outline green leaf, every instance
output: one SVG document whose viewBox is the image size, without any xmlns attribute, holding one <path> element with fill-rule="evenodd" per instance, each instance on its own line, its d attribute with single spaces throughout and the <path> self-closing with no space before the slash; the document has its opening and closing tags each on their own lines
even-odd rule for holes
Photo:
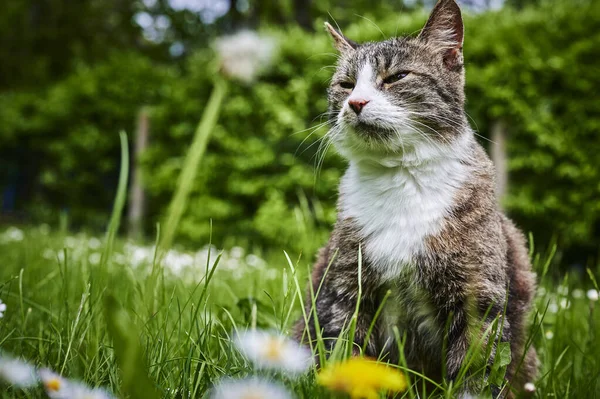
<svg viewBox="0 0 600 399">
<path fill-rule="evenodd" d="M 113 340 L 114 350 L 115 356 L 120 370 L 121 380 L 121 393 L 135 399 L 157 399 L 161 396 L 156 389 L 154 384 L 150 379 L 147 373 L 147 369 L 143 357 L 143 350 L 139 341 L 139 334 L 134 324 L 128 314 L 113 295 L 109 294 L 105 296 L 104 304 L 105 316 L 107 323 L 109 333 Z"/>
</svg>

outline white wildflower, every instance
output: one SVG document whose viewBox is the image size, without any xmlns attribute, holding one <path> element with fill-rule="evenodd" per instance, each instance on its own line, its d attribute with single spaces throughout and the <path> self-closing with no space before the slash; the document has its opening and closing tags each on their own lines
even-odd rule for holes
<svg viewBox="0 0 600 399">
<path fill-rule="evenodd" d="M 550 303 L 548 306 L 548 310 L 550 313 L 554 313 L 554 314 L 558 312 L 558 305 L 555 303 Z"/>
<path fill-rule="evenodd" d="M 125 249 L 126 253 L 129 257 L 131 262 L 134 267 L 139 266 L 143 264 L 147 264 L 151 262 L 153 258 L 153 253 L 151 249 L 147 247 L 143 247 L 132 245 L 126 245 Z"/>
<path fill-rule="evenodd" d="M 586 295 L 589 300 L 594 302 L 599 300 L 599 295 L 598 291 L 594 289 L 589 289 L 591 290 L 588 290 Z"/>
<path fill-rule="evenodd" d="M 543 287 L 539 287 L 538 290 L 538 294 L 539 296 L 544 297 L 546 294 L 546 289 Z"/>
<path fill-rule="evenodd" d="M 549 330 L 545 332 L 545 335 L 546 339 L 550 340 L 553 339 L 554 335 L 554 333 L 550 330 Z"/>
<path fill-rule="evenodd" d="M 35 367 L 23 361 L 7 357 L 0 357 L 0 380 L 10 385 L 20 388 L 26 388 L 34 386 L 38 383 Z"/>
<path fill-rule="evenodd" d="M 113 396 L 103 389 L 99 388 L 91 388 L 82 383 L 64 378 L 52 371 L 47 369 L 43 369 L 38 372 L 44 386 L 46 393 L 50 399 L 114 399 Z"/>
<path fill-rule="evenodd" d="M 530 382 L 529 382 L 525 384 L 524 387 L 525 392 L 531 393 L 535 392 L 536 388 L 534 384 Z"/>
<path fill-rule="evenodd" d="M 91 249 L 96 249 L 100 248 L 101 244 L 101 242 L 98 238 L 94 237 L 93 237 L 89 239 L 88 243 L 88 247 Z"/>
<path fill-rule="evenodd" d="M 6 312 L 7 306 L 0 298 L 0 317 L 1 319 L 4 315 L 5 310 Z"/>
<path fill-rule="evenodd" d="M 105 390 L 100 388 L 90 388 L 82 384 L 70 382 L 69 390 L 71 395 L 64 399 L 113 399 L 114 397 Z"/>
<path fill-rule="evenodd" d="M 281 334 L 272 332 L 253 330 L 249 330 L 236 336 L 235 343 L 240 352 L 244 355 L 259 368 L 264 369 L 271 369 L 283 371 L 292 374 L 298 374 L 307 370 L 312 365 L 312 356 L 310 350 L 302 346 Z"/>
<path fill-rule="evenodd" d="M 258 268 L 264 267 L 267 264 L 264 260 L 257 256 L 253 254 L 250 254 L 246 256 L 245 261 L 247 265 Z"/>
<path fill-rule="evenodd" d="M 123 265 L 126 263 L 127 259 L 125 255 L 120 253 L 116 253 L 114 254 L 113 255 L 113 259 L 115 263 Z"/>
<path fill-rule="evenodd" d="M 274 269 L 270 269 L 266 271 L 265 270 L 264 275 L 267 280 L 273 280 L 277 279 L 278 275 L 279 275 L 278 270 Z"/>
<path fill-rule="evenodd" d="M 249 84 L 256 79 L 257 75 L 271 63 L 275 47 L 275 41 L 271 38 L 263 37 L 252 31 L 241 31 L 232 35 L 219 38 L 215 43 L 215 47 L 219 55 L 221 68 L 222 72 L 228 77 L 240 80 Z"/>
<path fill-rule="evenodd" d="M 64 241 L 64 246 L 71 249 L 76 247 L 78 243 L 78 239 L 72 236 L 67 236 Z"/>
<path fill-rule="evenodd" d="M 238 258 L 238 259 L 243 257 L 245 252 L 243 248 L 238 246 L 231 248 L 231 250 L 229 252 L 230 256 L 234 258 Z"/>
<path fill-rule="evenodd" d="M 213 399 L 291 399 L 292 396 L 285 388 L 278 384 L 256 378 L 241 380 L 236 380 L 228 379 L 221 382 L 213 388 L 210 398 Z"/>
<path fill-rule="evenodd" d="M 56 254 L 54 250 L 47 248 L 42 253 L 43 258 L 50 260 L 55 260 L 56 258 Z"/>
<path fill-rule="evenodd" d="M 583 294 L 584 296 L 583 290 L 579 289 L 574 289 L 572 292 L 572 294 L 573 298 L 578 299 L 583 297 Z"/>
<path fill-rule="evenodd" d="M 42 224 L 38 227 L 39 231 L 42 235 L 47 236 L 50 232 L 50 227 L 49 225 L 44 223 L 45 224 Z"/>
<path fill-rule="evenodd" d="M 101 258 L 101 254 L 96 252 L 94 252 L 89 255 L 88 259 L 91 265 L 96 265 L 100 264 Z"/>
<path fill-rule="evenodd" d="M 6 243 L 10 242 L 21 241 L 24 239 L 24 235 L 23 231 L 18 228 L 14 227 L 9 227 L 0 237 L 0 241 Z"/>
<path fill-rule="evenodd" d="M 566 286 L 562 285 L 557 288 L 557 293 L 563 296 L 564 296 L 568 295 L 569 291 L 569 288 Z"/>
<path fill-rule="evenodd" d="M 566 298 L 562 298 L 560 301 L 560 306 L 562 309 L 566 309 L 570 308 L 571 304 L 571 302 Z"/>
<path fill-rule="evenodd" d="M 66 379 L 65 379 L 58 374 L 48 369 L 40 369 L 38 374 L 42 382 L 47 395 L 51 399 L 71 399 L 72 388 L 71 383 Z"/>
<path fill-rule="evenodd" d="M 188 254 L 179 252 L 174 250 L 169 250 L 163 260 L 164 266 L 176 275 L 178 275 L 186 268 L 193 267 L 194 263 L 194 257 Z"/>
</svg>

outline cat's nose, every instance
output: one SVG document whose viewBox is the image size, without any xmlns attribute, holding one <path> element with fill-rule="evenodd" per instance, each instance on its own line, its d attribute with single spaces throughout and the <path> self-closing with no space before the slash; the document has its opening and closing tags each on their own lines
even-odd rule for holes
<svg viewBox="0 0 600 399">
<path fill-rule="evenodd" d="M 353 100 L 349 100 L 348 103 L 349 105 L 358 116 L 364 107 L 370 101 L 366 100 L 360 99 L 357 99 Z"/>
</svg>

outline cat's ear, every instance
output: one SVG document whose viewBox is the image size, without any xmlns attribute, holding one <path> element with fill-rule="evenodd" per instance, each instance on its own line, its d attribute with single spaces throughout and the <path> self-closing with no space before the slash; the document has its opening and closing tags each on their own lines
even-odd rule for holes
<svg viewBox="0 0 600 399">
<path fill-rule="evenodd" d="M 345 53 L 354 50 L 358 45 L 357 43 L 345 37 L 342 33 L 337 30 L 327 22 L 325 22 L 325 27 L 333 39 L 335 48 L 341 53 Z"/>
<path fill-rule="evenodd" d="M 419 34 L 419 38 L 425 41 L 430 45 L 437 50 L 443 51 L 444 55 L 444 64 L 450 69 L 454 70 L 462 68 L 462 52 L 464 33 L 464 28 L 460 9 L 455 0 L 439 0 L 432 11 L 427 22 Z"/>
</svg>

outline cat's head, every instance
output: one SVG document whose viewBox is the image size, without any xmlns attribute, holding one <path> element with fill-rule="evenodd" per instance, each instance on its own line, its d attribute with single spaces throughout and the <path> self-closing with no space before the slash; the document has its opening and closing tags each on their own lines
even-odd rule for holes
<svg viewBox="0 0 600 399">
<path fill-rule="evenodd" d="M 464 111 L 464 74 L 462 50 L 463 40 L 463 25 L 460 9 L 454 0 L 439 0 L 418 37 L 398 37 L 379 42 L 358 44 L 344 36 L 330 25 L 326 26 L 340 55 L 336 70 L 328 90 L 330 119 L 333 125 L 330 134 L 339 151 L 348 159 L 389 159 L 411 156 L 419 158 L 429 151 L 447 147 L 468 127 Z"/>
</svg>

